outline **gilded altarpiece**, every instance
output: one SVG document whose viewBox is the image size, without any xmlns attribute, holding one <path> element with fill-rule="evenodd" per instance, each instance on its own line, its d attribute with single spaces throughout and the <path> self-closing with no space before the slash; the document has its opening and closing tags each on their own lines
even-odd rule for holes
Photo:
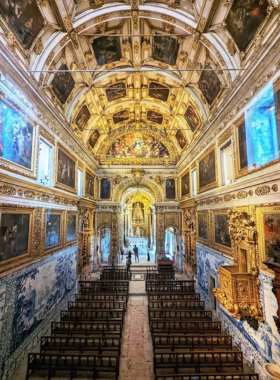
<svg viewBox="0 0 280 380">
<path fill-rule="evenodd" d="M 259 292 L 258 267 L 257 227 L 256 224 L 256 210 L 254 206 L 238 208 L 228 211 L 229 222 L 228 222 L 231 241 L 234 265 L 219 267 L 219 288 L 213 290 L 216 298 L 229 312 L 235 318 L 239 320 L 243 319 L 252 320 L 263 321 L 263 315 Z"/>
<path fill-rule="evenodd" d="M 184 266 L 184 273 L 192 273 L 197 274 L 196 245 L 196 240 L 197 232 L 196 226 L 197 222 L 196 218 L 196 203 L 194 199 L 192 199 L 181 203 L 181 208 L 183 212 L 182 219 L 182 235 L 185 241 Z"/>
</svg>

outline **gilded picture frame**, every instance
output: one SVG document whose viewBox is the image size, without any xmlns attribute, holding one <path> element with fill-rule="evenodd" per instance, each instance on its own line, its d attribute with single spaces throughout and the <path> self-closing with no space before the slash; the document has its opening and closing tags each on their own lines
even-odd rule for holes
<svg viewBox="0 0 280 380">
<path fill-rule="evenodd" d="M 208 148 L 206 152 L 201 156 L 199 158 L 197 161 L 196 166 L 197 172 L 196 170 L 197 182 L 197 193 L 199 194 L 214 188 L 218 187 L 218 167 L 217 150 L 215 144 L 212 145 L 212 146 Z M 214 166 L 215 170 L 214 181 L 206 185 L 201 187 L 200 178 L 200 168 L 202 161 L 204 161 L 214 150 Z"/>
<path fill-rule="evenodd" d="M 16 256 L 6 260 L 0 261 L 0 273 L 19 266 L 31 261 L 32 259 L 32 252 L 33 238 L 32 231 L 33 233 L 34 216 L 35 208 L 30 208 L 24 207 L 20 208 L 10 207 L 0 207 L 0 227 L 1 233 L 0 237 L 1 241 L 0 248 L 1 254 L 4 254 L 3 250 L 2 241 L 4 236 L 2 232 L 4 232 L 1 225 L 2 221 L 2 215 L 29 215 L 28 231 L 27 240 L 28 238 L 26 253 Z"/>
<path fill-rule="evenodd" d="M 197 234 L 196 232 L 197 241 L 208 245 L 209 241 L 210 228 L 209 217 L 209 212 L 207 211 L 198 211 L 196 214 L 196 220 Z M 206 232 L 205 230 L 206 228 Z"/>
<path fill-rule="evenodd" d="M 62 248 L 65 244 L 66 233 L 65 230 L 65 213 L 63 210 L 47 209 L 45 213 L 44 228 L 44 244 L 45 254 L 56 251 Z M 48 222 L 49 216 L 53 217 L 57 216 L 58 217 L 59 215 L 59 235 L 58 242 L 54 244 L 48 244 L 48 234 L 51 234 L 48 230 Z"/>
<path fill-rule="evenodd" d="M 54 173 L 54 179 L 55 187 L 72 193 L 77 194 L 77 177 L 78 163 L 77 159 L 70 154 L 62 145 L 58 144 L 57 143 L 56 149 L 56 153 L 55 164 L 56 162 Z M 69 186 L 64 183 L 59 182 L 58 178 L 59 164 L 58 166 L 59 154 L 59 150 L 71 160 L 73 161 L 74 165 L 74 187 Z"/>
<path fill-rule="evenodd" d="M 190 197 L 191 191 L 191 172 L 189 168 L 188 169 L 184 171 L 180 177 L 179 182 L 179 186 L 180 198 L 181 200 L 187 198 L 185 197 Z M 187 174 L 188 176 L 188 192 L 186 194 L 182 195 L 183 191 L 183 179 Z"/>
<path fill-rule="evenodd" d="M 112 179 L 109 177 L 101 177 L 103 178 L 98 178 L 98 196 L 99 200 L 106 201 L 111 201 L 112 199 Z M 106 179 L 109 181 L 110 185 L 110 189 L 109 198 L 105 198 L 101 197 L 101 186 L 102 180 L 103 180 Z"/>
<path fill-rule="evenodd" d="M 164 186 L 164 192 L 165 200 L 168 201 L 177 201 L 178 199 L 178 189 L 177 178 L 173 177 L 167 177 L 166 179 L 165 177 Z M 175 192 L 175 197 L 173 198 L 168 198 L 167 189 L 167 181 L 169 180 L 174 180 Z"/>
<path fill-rule="evenodd" d="M 84 173 L 84 192 L 85 196 L 89 197 L 91 199 L 95 200 L 95 192 L 96 178 L 94 174 L 88 170 L 85 170 Z M 88 190 L 89 190 L 88 186 L 89 186 L 88 182 L 89 176 L 92 177 L 93 181 L 92 188 L 92 193 L 89 192 Z"/>
<path fill-rule="evenodd" d="M 30 169 L 19 164 L 13 161 L 3 157 L 0 157 L 0 168 L 2 167 L 7 170 L 33 179 L 37 179 L 37 172 L 36 172 L 38 160 L 39 142 L 39 129 L 38 125 L 36 125 L 35 121 L 25 115 L 23 111 L 18 107 L 16 103 L 12 103 L 7 101 L 3 96 L 0 96 L 0 101 L 14 112 L 26 120 L 27 124 L 32 127 L 32 146 L 31 161 L 31 165 Z"/>
<path fill-rule="evenodd" d="M 66 214 L 64 222 L 65 222 L 64 231 L 64 241 L 66 246 L 72 245 L 77 243 L 78 239 L 78 221 L 79 223 L 78 217 L 78 213 L 74 211 L 67 211 Z M 75 222 L 74 220 L 72 224 L 74 224 L 71 229 L 75 228 L 75 237 L 73 238 L 72 239 L 69 235 L 69 218 L 72 218 L 70 217 L 75 217 Z"/>
<path fill-rule="evenodd" d="M 233 245 L 231 240 L 229 236 L 229 230 L 228 223 L 226 228 L 225 224 L 229 222 L 228 209 L 219 209 L 213 211 L 212 209 L 210 212 L 210 220 L 209 239 L 212 247 L 225 254 L 231 257 L 231 259 L 234 255 L 233 254 Z M 223 244 L 217 240 L 217 236 L 220 229 L 220 231 L 219 236 L 224 235 L 223 238 L 225 240 L 225 244 Z M 216 223 L 218 218 L 223 220 L 223 226 L 216 226 Z M 230 240 L 230 246 L 227 245 Z M 224 227 L 225 231 L 222 229 Z"/>
</svg>

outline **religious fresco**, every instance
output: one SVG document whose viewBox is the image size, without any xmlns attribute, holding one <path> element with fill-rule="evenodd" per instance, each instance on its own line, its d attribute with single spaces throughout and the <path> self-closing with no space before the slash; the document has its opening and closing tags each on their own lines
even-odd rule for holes
<svg viewBox="0 0 280 380">
<path fill-rule="evenodd" d="M 172 66 L 176 64 L 177 57 L 179 49 L 179 44 L 177 40 L 177 39 L 167 36 L 154 35 L 153 39 L 152 58 L 154 59 Z"/>
<path fill-rule="evenodd" d="M 46 241 L 45 245 L 47 248 L 53 246 L 58 245 L 60 242 L 60 237 L 61 215 L 48 213 L 46 217 Z"/>
<path fill-rule="evenodd" d="M 83 105 L 83 106 L 80 110 L 76 118 L 75 122 L 77 126 L 80 130 L 81 131 L 83 131 L 87 124 L 91 116 L 91 114 L 87 106 L 88 105 Z"/>
<path fill-rule="evenodd" d="M 215 243 L 218 244 L 222 245 L 226 247 L 231 247 L 231 241 L 229 233 L 229 226 L 228 222 L 230 217 L 226 214 L 215 214 L 215 235 L 214 233 L 215 239 Z"/>
<path fill-rule="evenodd" d="M 180 130 L 177 131 L 175 136 L 177 141 L 180 146 L 181 150 L 182 149 L 186 146 L 187 140 L 182 131 Z"/>
<path fill-rule="evenodd" d="M 102 178 L 100 182 L 100 198 L 103 199 L 110 199 L 111 191 L 111 183 L 110 179 L 106 178 Z"/>
<path fill-rule="evenodd" d="M 213 150 L 205 157 L 199 162 L 199 188 L 201 188 L 216 181 L 216 175 L 215 154 L 215 150 Z"/>
<path fill-rule="evenodd" d="M 239 156 L 239 168 L 242 169 L 247 167 L 248 166 L 247 151 L 246 136 L 245 125 L 245 121 L 243 121 L 238 127 L 238 136 Z"/>
<path fill-rule="evenodd" d="M 110 63 L 118 61 L 122 58 L 121 48 L 120 43 L 120 39 L 119 37 L 111 36 L 103 36 L 95 39 L 92 44 L 93 49 L 97 63 L 100 66 Z"/>
<path fill-rule="evenodd" d="M 100 134 L 98 130 L 95 130 L 91 135 L 88 141 L 88 143 L 91 149 L 93 149 L 95 146 L 100 136 Z"/>
<path fill-rule="evenodd" d="M 182 176 L 181 179 L 181 195 L 182 197 L 187 195 L 190 194 L 190 173 L 188 172 Z"/>
<path fill-rule="evenodd" d="M 118 112 L 113 115 L 113 120 L 114 124 L 115 124 L 126 121 L 127 120 L 129 120 L 129 110 L 125 110 Z"/>
<path fill-rule="evenodd" d="M 29 49 L 41 30 L 44 26 L 44 19 L 37 5 L 37 0 L 0 0 L 0 13 L 8 25 L 12 30 L 21 42 L 22 45 L 25 50 Z"/>
<path fill-rule="evenodd" d="M 126 86 L 125 82 L 120 82 L 113 84 L 114 85 L 108 87 L 105 91 L 106 93 L 107 99 L 109 102 L 117 100 L 126 96 Z"/>
<path fill-rule="evenodd" d="M 75 85 L 75 82 L 70 72 L 63 72 L 59 73 L 55 73 L 53 79 L 51 83 L 51 88 L 61 103 L 61 104 L 65 104 L 69 96 Z M 68 70 L 68 68 L 66 64 L 64 64 L 60 66 L 59 70 Z"/>
<path fill-rule="evenodd" d="M 150 110 L 148 110 L 147 113 L 147 120 L 151 121 L 155 123 L 162 124 L 163 122 L 163 115 L 157 112 Z"/>
<path fill-rule="evenodd" d="M 186 111 L 184 115 L 185 120 L 186 120 L 190 127 L 193 133 L 199 126 L 200 122 L 200 121 L 197 115 L 197 114 L 192 106 L 189 106 Z"/>
<path fill-rule="evenodd" d="M 177 199 L 176 198 L 176 192 L 175 179 L 169 178 L 165 180 L 166 199 L 173 200 Z"/>
<path fill-rule="evenodd" d="M 23 255 L 28 253 L 29 233 L 30 221 L 30 214 L 24 214 L 2 213 L 1 216 L 0 243 L 0 263 L 7 260 Z"/>
<path fill-rule="evenodd" d="M 204 69 L 212 69 L 209 71 L 203 71 L 200 77 L 198 84 L 198 86 L 205 98 L 209 105 L 211 105 L 212 104 L 219 93 L 221 89 L 221 84 L 219 79 L 217 75 L 210 65 L 206 65 Z"/>
<path fill-rule="evenodd" d="M 169 94 L 169 88 L 159 83 L 155 82 L 151 82 L 149 86 L 149 96 L 163 101 L 167 101 Z"/>
<path fill-rule="evenodd" d="M 66 154 L 60 149 L 58 149 L 58 163 L 57 178 L 57 182 L 69 187 L 75 189 L 76 185 L 76 164 L 74 160 L 73 160 Z"/>
<path fill-rule="evenodd" d="M 267 15 L 267 9 L 270 3 L 266 0 L 235 0 L 226 19 L 226 26 L 228 30 L 239 47 L 240 51 L 245 51 L 247 47 L 255 35 L 257 30 Z"/>
<path fill-rule="evenodd" d="M 107 152 L 106 157 L 116 157 L 139 158 L 147 158 L 168 157 L 169 153 L 166 147 L 159 141 L 152 136 L 148 134 L 140 132 L 128 134 L 116 140 L 111 146 Z"/>
<path fill-rule="evenodd" d="M 265 239 L 265 252 L 266 256 L 271 257 L 273 257 L 276 253 L 280 252 L 280 214 L 264 214 L 263 217 L 264 241 Z"/>
<path fill-rule="evenodd" d="M 68 242 L 72 241 L 76 239 L 76 226 L 77 216 L 73 214 L 68 214 L 67 217 L 67 223 L 66 238 L 66 242 Z"/>
<path fill-rule="evenodd" d="M 2 101 L 0 99 L 0 157 L 3 158 L 28 169 L 32 169 L 33 134 L 34 136 L 33 127 L 28 122 L 26 118 L 21 115 Z"/>
<path fill-rule="evenodd" d="M 86 171 L 85 182 L 85 194 L 90 196 L 94 196 L 94 178 L 91 174 Z"/>
<path fill-rule="evenodd" d="M 208 240 L 208 214 L 206 213 L 198 213 L 197 216 L 197 220 L 198 220 L 197 224 L 198 230 L 198 237 L 203 239 Z"/>
</svg>

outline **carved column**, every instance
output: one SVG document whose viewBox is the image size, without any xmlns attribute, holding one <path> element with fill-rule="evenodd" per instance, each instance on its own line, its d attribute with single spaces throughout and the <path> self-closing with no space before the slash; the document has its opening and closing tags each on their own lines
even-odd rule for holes
<svg viewBox="0 0 280 380">
<path fill-rule="evenodd" d="M 156 206 L 155 210 L 156 214 L 156 260 L 161 257 L 164 256 L 164 240 L 165 236 L 164 225 L 164 216 L 163 207 L 161 206 Z"/>
<path fill-rule="evenodd" d="M 185 242 L 184 271 L 188 273 L 196 274 L 197 272 L 196 244 L 196 203 L 194 199 L 192 199 L 185 202 L 180 206 L 183 208 L 182 223 L 182 235 L 184 236 Z"/>
<path fill-rule="evenodd" d="M 116 265 L 118 264 L 120 246 L 119 245 L 119 227 L 121 215 L 121 207 L 119 206 L 113 206 L 112 219 L 112 227 L 111 234 L 112 238 L 111 245 L 111 252 L 109 258 L 109 264 Z"/>
</svg>

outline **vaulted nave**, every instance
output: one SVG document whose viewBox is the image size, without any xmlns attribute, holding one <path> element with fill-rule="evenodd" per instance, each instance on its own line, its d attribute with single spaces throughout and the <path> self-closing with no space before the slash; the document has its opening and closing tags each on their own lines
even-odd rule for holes
<svg viewBox="0 0 280 380">
<path fill-rule="evenodd" d="M 280 0 L 0 0 L 0 380 L 54 379 L 189 380 L 280 380 Z"/>
</svg>

